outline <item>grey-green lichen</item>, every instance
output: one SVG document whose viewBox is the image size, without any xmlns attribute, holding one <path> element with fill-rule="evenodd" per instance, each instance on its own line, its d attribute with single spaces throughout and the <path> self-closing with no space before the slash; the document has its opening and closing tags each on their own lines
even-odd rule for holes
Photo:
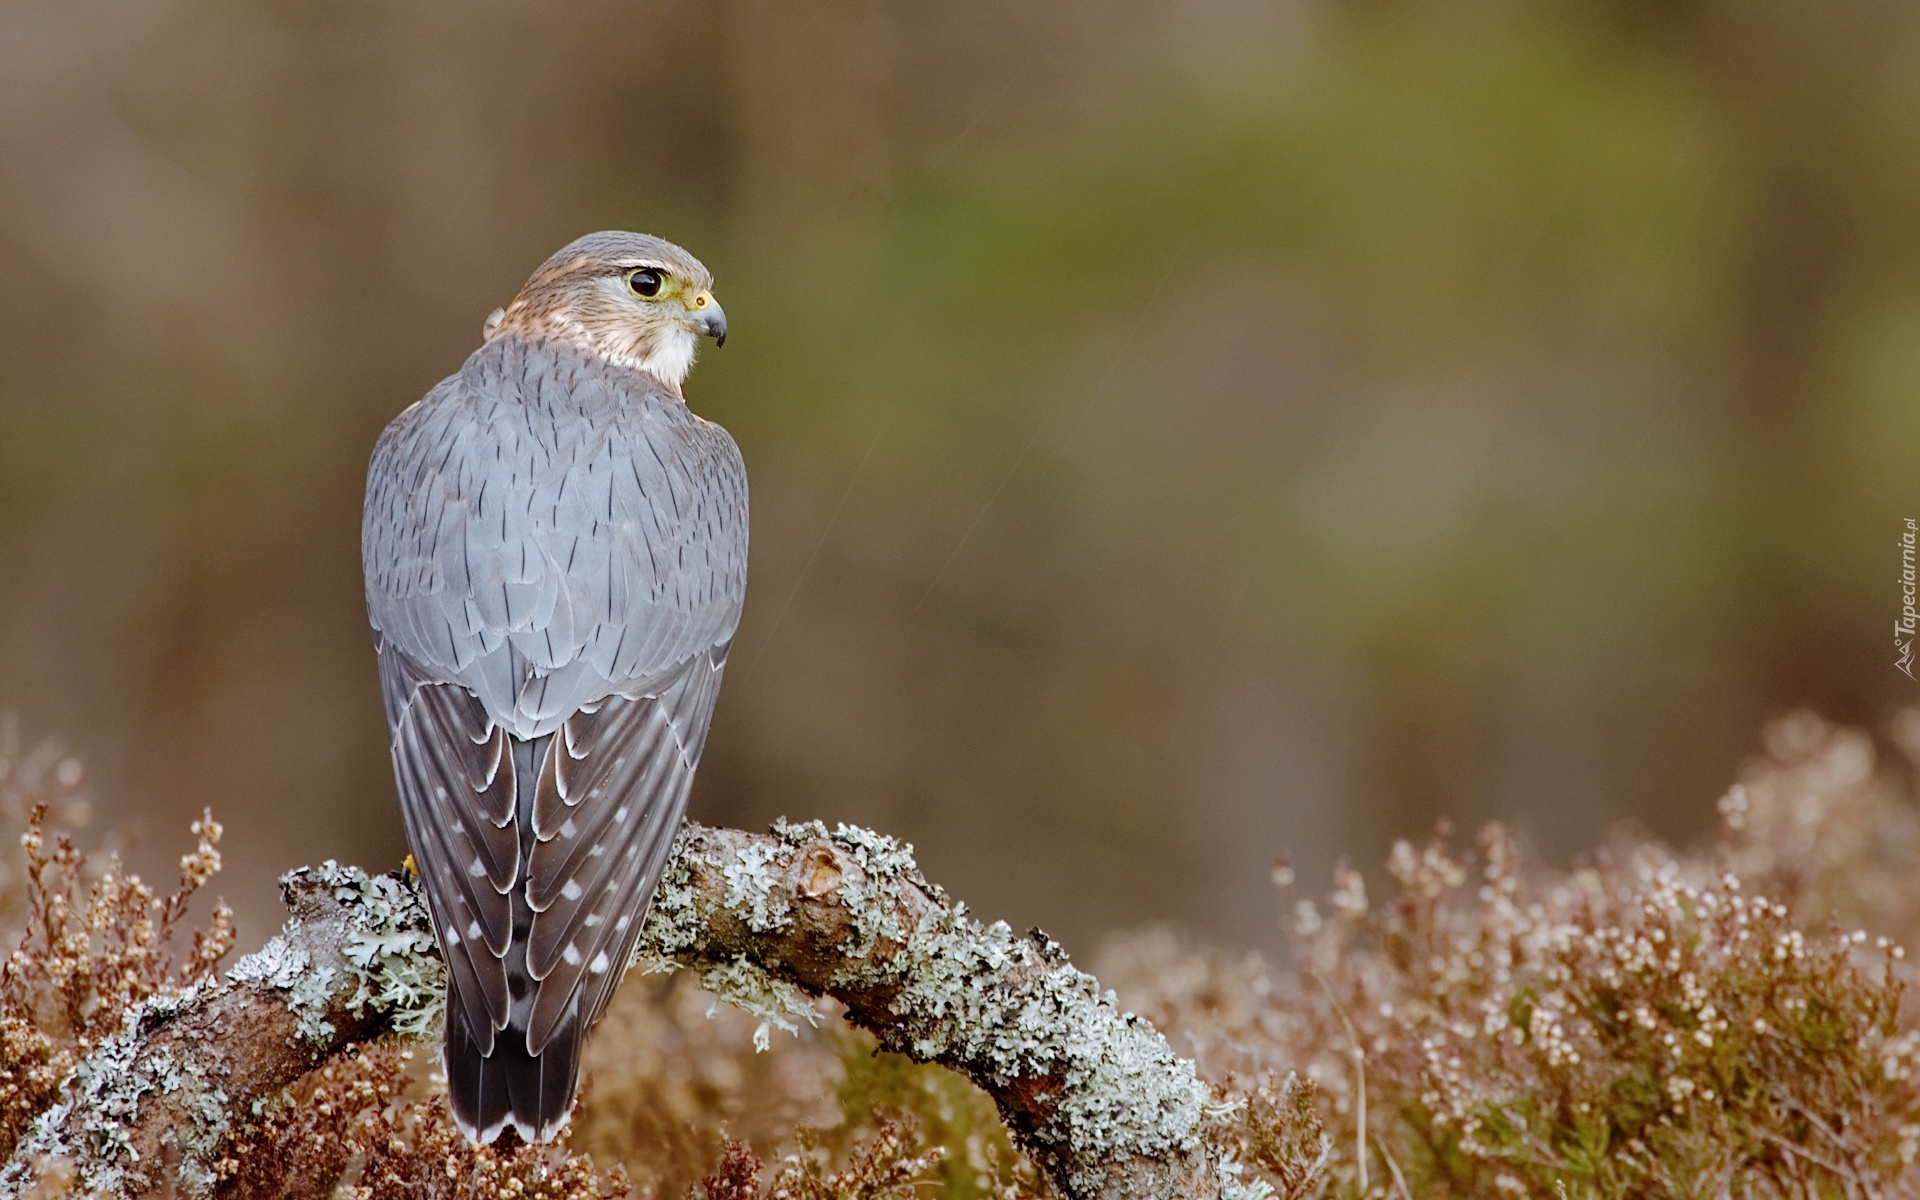
<svg viewBox="0 0 1920 1200">
<path fill-rule="evenodd" d="M 770 1030 L 775 1027 L 796 1036 L 799 1030 L 798 1019 L 817 1026 L 819 1012 L 813 999 L 794 984 L 770 974 L 743 956 L 735 956 L 730 960 L 705 967 L 700 974 L 701 988 L 760 1020 L 752 1039 L 757 1051 L 764 1052 L 770 1048 Z"/>
<path fill-rule="evenodd" d="M 797 1035 L 800 1019 L 816 1025 L 820 1015 L 812 998 L 790 982 L 772 975 L 746 957 L 739 955 L 702 967 L 700 976 L 703 989 L 760 1020 L 753 1037 L 757 1051 L 770 1049 L 770 1031 L 775 1028 Z M 693 950 L 701 940 L 691 875 L 685 853 L 690 830 L 682 829 L 667 873 L 655 893 L 643 935 L 628 966 L 649 973 L 667 973 L 679 968 L 675 958 Z M 722 866 L 723 903 L 757 933 L 773 933 L 785 928 L 791 920 L 791 898 L 775 873 L 767 869 L 779 855 L 778 847 L 756 842 L 744 846 L 736 858 Z"/>
<path fill-rule="evenodd" d="M 201 1090 L 204 1083 L 196 1067 L 168 1054 L 149 1052 L 144 1036 L 156 1024 L 194 1004 L 206 989 L 198 986 L 154 997 L 126 1012 L 121 1031 L 106 1039 L 76 1067 L 66 1084 L 61 1101 L 39 1116 L 0 1175 L 0 1196 L 9 1199 L 34 1193 L 35 1162 L 62 1162 L 76 1169 L 79 1182 L 90 1192 L 125 1196 L 144 1190 L 145 1183 L 133 1174 L 141 1166 L 130 1128 L 144 1098 L 152 1093 L 173 1094 L 184 1088 Z M 204 1153 L 226 1140 L 229 1119 L 221 1095 L 219 1104 L 188 1104 L 186 1124 L 173 1130 L 182 1154 L 174 1169 L 184 1194 L 207 1194 L 215 1182 Z"/>
<path fill-rule="evenodd" d="M 780 934 L 792 924 L 796 888 L 838 902 L 854 935 L 825 976 L 804 979 L 808 989 L 887 998 L 882 1040 L 916 1057 L 957 1067 L 991 1089 L 1009 1092 L 1020 1082 L 1047 1081 L 1045 1109 L 1027 1114 L 1034 1143 L 1047 1148 L 1081 1195 L 1101 1191 L 1106 1165 L 1136 1156 L 1167 1163 L 1202 1153 L 1203 1108 L 1209 1095 L 1191 1063 L 1178 1057 L 1148 1022 L 1120 1010 L 1114 996 L 1068 962 L 1060 947 L 1042 934 L 1017 935 L 1002 921 L 983 926 L 925 882 L 907 846 L 863 828 L 783 821 L 773 826 L 774 844 L 716 835 L 719 907 L 753 934 Z M 712 852 L 682 842 L 655 898 L 637 959 L 653 969 L 675 959 L 703 958 L 703 985 L 763 1020 L 758 1037 L 796 1013 L 813 1011 L 776 958 L 771 971 L 755 955 L 735 952 L 715 960 L 692 860 L 705 853 L 707 870 L 717 869 Z M 1254 1200 L 1259 1188 L 1215 1167 L 1221 1193 Z M 902 895 L 923 895 L 928 902 L 904 907 Z"/>
<path fill-rule="evenodd" d="M 790 904 L 765 867 L 779 855 L 779 848 L 763 843 L 752 843 L 742 848 L 737 860 L 723 867 L 723 877 L 726 883 L 725 904 L 731 909 L 742 914 L 749 928 L 757 933 L 776 932 L 784 928 L 790 919 Z"/>
<path fill-rule="evenodd" d="M 755 1042 L 764 1047 L 769 1031 L 818 1018 L 811 994 L 832 993 L 889 1046 L 961 1070 L 997 1096 L 1026 1141 L 1075 1197 L 1134 1191 L 1136 1172 L 1151 1195 L 1202 1192 L 1232 1200 L 1261 1200 L 1263 1191 L 1201 1138 L 1208 1091 L 1150 1024 L 1126 1012 L 1042 933 L 1018 935 L 1003 922 L 983 926 L 921 877 L 909 847 L 862 828 L 780 823 L 771 839 L 695 827 L 682 831 L 632 961 L 651 969 L 695 965 L 708 989 L 761 1019 Z M 230 982 L 275 991 L 296 1017 L 295 1044 L 328 1042 L 340 1015 L 374 1010 L 402 1032 L 425 1033 L 439 1020 L 445 983 L 418 891 L 397 877 L 376 878 L 328 862 L 282 881 L 296 914 L 278 938 L 234 967 Z M 189 1090 L 175 1105 L 189 1128 L 169 1131 L 189 1165 L 181 1194 L 208 1195 L 229 1112 L 261 1112 L 273 1095 L 230 1097 L 184 1064 L 192 1056 L 154 1052 L 149 1028 L 204 998 L 190 993 L 149 1002 L 73 1074 L 58 1106 L 43 1116 L 0 1180 L 0 1200 L 18 1196 L 27 1182 L 21 1163 L 54 1157 L 77 1165 L 87 1186 L 114 1193 L 140 1165 L 132 1131 L 144 1095 Z"/>
<path fill-rule="evenodd" d="M 1043 1140 L 1065 1148 L 1076 1172 L 1084 1174 L 1115 1153 L 1164 1159 L 1199 1151 L 1202 1111 L 1208 1095 L 1191 1062 L 1177 1057 L 1151 1024 L 1119 1009 L 1114 994 L 1069 964 L 1053 941 L 1015 935 L 1003 921 L 983 927 L 956 908 L 931 908 L 884 973 L 900 983 L 892 1005 L 914 1056 L 967 1065 L 970 1073 L 1006 1085 L 1023 1078 L 1052 1077 L 1060 1080 L 1059 1096 L 1037 1131 Z M 1020 987 L 1004 986 L 1010 972 L 1022 975 Z M 1091 1176 L 1076 1181 L 1091 1191 L 1098 1183 Z"/>
<path fill-rule="evenodd" d="M 1244 1178 L 1245 1166 L 1231 1157 L 1225 1157 L 1218 1165 L 1217 1169 L 1221 1179 L 1221 1200 L 1269 1200 L 1275 1194 L 1272 1186 L 1263 1180 Z"/>
<path fill-rule="evenodd" d="M 31 1194 L 39 1163 L 62 1163 L 91 1192 L 113 1195 L 145 1194 L 155 1183 L 135 1141 L 143 1106 L 162 1096 L 172 1100 L 166 1131 L 168 1182 L 179 1196 L 209 1196 L 217 1183 L 215 1167 L 231 1137 L 235 1107 L 257 1116 L 272 1097 L 233 1098 L 208 1073 L 219 1069 L 220 1047 L 155 1037 L 171 1020 L 227 992 L 213 984 L 153 996 L 127 1013 L 121 1031 L 101 1043 L 67 1078 L 60 1100 L 37 1119 L 0 1175 L 0 1200 Z M 416 891 L 394 876 L 371 878 L 360 871 L 330 862 L 286 876 L 282 887 L 297 906 L 293 919 L 261 950 L 240 960 L 228 974 L 228 986 L 257 986 L 277 993 L 296 1020 L 294 1043 L 321 1049 L 336 1038 L 332 1014 L 377 1012 L 397 1031 L 420 1034 L 435 1026 L 444 1003 L 444 967 L 427 953 L 433 945 L 425 908 Z M 309 898 L 324 895 L 327 921 L 316 923 Z"/>
<path fill-rule="evenodd" d="M 858 960 L 868 956 L 883 938 L 897 942 L 906 936 L 894 906 L 887 902 L 893 885 L 903 880 L 926 891 L 933 891 L 919 873 L 912 855 L 912 846 L 865 828 L 838 823 L 830 836 L 821 821 L 792 824 L 782 819 L 773 825 L 771 833 L 795 848 L 828 839 L 847 853 L 861 871 L 845 874 L 838 880 L 838 890 L 858 935 L 858 941 L 848 948 L 849 959 Z"/>
<path fill-rule="evenodd" d="M 1077 1162 L 1126 1152 L 1156 1158 L 1198 1150 L 1206 1091 L 1191 1062 L 1178 1057 L 1147 1021 L 1119 1010 L 1114 994 L 1069 963 L 1058 944 L 1038 933 L 1017 936 L 1004 921 L 981 926 L 960 903 L 928 906 L 898 952 L 868 967 L 868 978 L 847 978 L 846 984 L 898 985 L 891 1005 L 915 1057 L 963 1064 L 1001 1084 L 1038 1076 L 1060 1076 L 1059 1101 L 1039 1132 L 1068 1148 Z M 832 834 L 862 868 L 841 886 L 857 928 L 869 936 L 898 938 L 896 907 L 887 901 L 903 883 L 926 887 L 908 847 L 874 832 L 842 824 Z M 1021 985 L 1006 986 L 1017 971 Z"/>
<path fill-rule="evenodd" d="M 325 888 L 347 917 L 340 947 L 345 970 L 313 963 L 299 935 L 300 917 L 292 917 L 282 934 L 232 967 L 228 979 L 269 987 L 284 994 L 289 1007 L 299 1019 L 298 1036 L 316 1044 L 333 1036 L 328 1011 L 346 985 L 353 989 L 344 999 L 345 1007 L 359 1016 L 371 1011 L 385 1016 L 397 1032 L 422 1036 L 436 1028 L 444 1009 L 445 967 L 431 952 L 434 944 L 425 906 L 417 890 L 392 875 L 369 877 L 363 871 L 331 861 L 282 877 L 282 888 Z"/>
<path fill-rule="evenodd" d="M 444 1014 L 447 978 L 443 961 L 432 954 L 435 945 L 426 909 L 418 892 L 390 874 L 369 878 L 354 870 L 351 878 L 335 885 L 335 898 L 347 903 L 345 892 L 356 892 L 362 919 L 349 928 L 343 949 L 356 985 L 347 1005 L 356 1013 L 371 1010 L 385 1014 L 395 1032 L 423 1037 L 436 1031 Z"/>
<path fill-rule="evenodd" d="M 284 934 L 270 941 L 260 951 L 242 958 L 227 974 L 232 982 L 257 984 L 284 993 L 288 1007 L 298 1019 L 297 1036 L 309 1042 L 320 1043 L 331 1037 L 335 1030 L 327 1014 L 335 987 L 335 971 L 329 966 L 315 966 L 304 948 Z"/>
<path fill-rule="evenodd" d="M 668 972 L 678 969 L 677 959 L 690 953 L 698 946 L 700 934 L 689 844 L 698 834 L 697 827 L 685 824 L 678 834 L 665 871 L 650 904 L 641 935 L 629 960 L 629 970 L 638 968 L 649 974 Z"/>
</svg>

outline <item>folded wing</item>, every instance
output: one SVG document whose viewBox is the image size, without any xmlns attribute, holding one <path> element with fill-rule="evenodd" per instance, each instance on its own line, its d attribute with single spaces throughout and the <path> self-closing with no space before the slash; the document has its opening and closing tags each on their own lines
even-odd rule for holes
<svg viewBox="0 0 1920 1200">
<path fill-rule="evenodd" d="M 552 742 L 533 797 L 531 853 L 525 895 L 534 912 L 526 965 L 539 984 L 527 1033 L 529 1051 L 538 1055 L 554 1035 L 576 1021 L 584 1028 L 596 1020 L 624 970 L 677 831 L 708 730 L 725 663 L 725 645 L 684 663 L 653 695 L 610 698 L 567 719 Z"/>
<path fill-rule="evenodd" d="M 494 1032 L 507 1026 L 510 1000 L 505 960 L 512 934 L 512 892 L 518 879 L 521 853 L 516 781 L 507 731 L 492 721 L 474 693 L 459 685 L 429 682 L 405 655 L 384 642 L 379 647 L 380 668 L 393 725 L 392 753 L 405 826 L 453 982 L 452 998 L 461 1005 L 476 1044 L 490 1053 Z"/>
</svg>

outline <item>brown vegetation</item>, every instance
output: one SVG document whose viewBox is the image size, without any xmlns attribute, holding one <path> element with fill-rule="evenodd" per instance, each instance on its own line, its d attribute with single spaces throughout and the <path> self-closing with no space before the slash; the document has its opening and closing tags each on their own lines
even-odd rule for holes
<svg viewBox="0 0 1920 1200">
<path fill-rule="evenodd" d="M 221 827 L 208 812 L 191 826 L 196 848 L 182 858 L 178 888 L 164 896 L 123 869 L 114 855 L 91 866 L 67 833 L 48 834 L 46 822 L 50 812 L 71 818 L 84 816 L 77 793 L 79 768 L 49 743 L 23 754 L 15 732 L 0 728 L 0 818 L 18 829 L 23 861 L 0 867 L 0 922 L 19 921 L 18 929 L 0 924 L 13 949 L 0 970 L 0 1158 L 10 1154 L 29 1121 L 48 1106 L 74 1066 L 108 1036 L 119 1031 L 129 1009 L 155 996 L 213 978 L 233 943 L 232 912 L 217 903 L 208 924 L 183 945 L 179 935 L 194 896 L 220 868 Z"/>
<path fill-rule="evenodd" d="M 1286 965 L 1198 945 L 1163 929 L 1116 938 L 1104 952 L 1101 977 L 1197 1062 L 1215 1092 L 1208 1135 L 1233 1155 L 1246 1195 L 1429 1197 L 1869 1196 L 1907 1194 L 1920 1185 L 1920 1027 L 1904 998 L 1910 969 L 1899 943 L 1920 923 L 1919 834 L 1907 762 L 1878 760 L 1869 737 L 1799 714 L 1768 729 L 1764 752 L 1720 802 L 1722 834 L 1705 852 L 1685 856 L 1625 834 L 1565 872 L 1531 865 L 1508 832 L 1489 826 L 1468 853 L 1445 837 L 1396 847 L 1373 897 L 1360 873 L 1344 870 L 1324 902 L 1297 897 L 1279 868 L 1294 949 Z M 308 1073 L 256 1117 L 222 1167 L 224 1193 L 251 1196 L 705 1197 L 709 1200 L 1043 1196 L 1051 1187 L 1014 1146 L 991 1099 L 956 1074 L 881 1051 L 822 1000 L 820 1022 L 755 1053 L 755 1019 L 719 1003 L 681 975 L 633 977 L 592 1043 L 586 1090 L 566 1147 L 468 1147 L 449 1123 L 427 1049 L 394 1036 L 372 1041 Z M 8 818 L 24 822 L 25 870 L 6 881 L 20 946 L 5 968 L 0 1049 L 9 1149 L 77 1060 L 114 1031 L 129 1005 L 209 976 L 225 947 L 226 914 L 190 942 L 177 935 L 188 899 L 217 866 L 218 826 L 203 820 L 177 895 L 162 899 L 109 864 L 93 873 L 70 843 L 42 832 L 42 813 L 59 798 L 21 783 L 17 751 L 0 772 Z M 1896 724 L 1895 745 L 1920 747 L 1920 720 Z"/>
</svg>

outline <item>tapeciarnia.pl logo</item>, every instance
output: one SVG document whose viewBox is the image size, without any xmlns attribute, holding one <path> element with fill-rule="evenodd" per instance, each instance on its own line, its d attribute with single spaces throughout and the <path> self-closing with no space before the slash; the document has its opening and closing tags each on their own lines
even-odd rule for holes
<svg viewBox="0 0 1920 1200">
<path fill-rule="evenodd" d="M 1901 585 L 1903 604 L 1900 617 L 1895 622 L 1896 667 L 1910 678 L 1914 679 L 1915 641 L 1916 626 L 1920 623 L 1920 615 L 1916 615 L 1916 519 L 1907 517 L 1901 540 L 1901 554 L 1902 560 Z"/>
</svg>

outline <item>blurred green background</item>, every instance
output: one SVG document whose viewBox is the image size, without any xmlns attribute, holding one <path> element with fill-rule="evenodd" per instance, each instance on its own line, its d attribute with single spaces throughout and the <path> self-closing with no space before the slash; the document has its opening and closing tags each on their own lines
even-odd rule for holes
<svg viewBox="0 0 1920 1200">
<path fill-rule="evenodd" d="M 363 468 L 377 431 L 477 346 L 480 323 L 548 253 L 585 230 L 624 226 L 680 240 L 713 267 L 734 337 L 694 371 L 689 399 L 741 442 L 754 485 L 751 594 L 693 807 L 703 820 L 758 825 L 778 815 L 869 823 L 915 841 L 928 872 L 983 913 L 1043 925 L 1080 949 L 1102 928 L 1166 916 L 1243 945 L 1267 941 L 1274 917 L 1267 866 L 1285 850 L 1315 887 L 1343 854 L 1370 868 L 1393 837 L 1503 816 L 1564 857 L 1627 817 L 1670 839 L 1698 834 L 1765 715 L 1800 703 L 1872 723 L 1918 690 L 1893 668 L 1901 519 L 1920 513 L 1920 7 L 1888 0 L 1131 1 L 585 0 L 558 5 L 485 0 L 0 0 L 0 703 L 86 760 L 102 826 L 131 830 L 135 861 L 164 878 L 203 803 L 229 823 L 227 895 L 263 937 L 277 871 L 328 855 L 384 867 L 402 856 L 356 547 Z"/>
</svg>

